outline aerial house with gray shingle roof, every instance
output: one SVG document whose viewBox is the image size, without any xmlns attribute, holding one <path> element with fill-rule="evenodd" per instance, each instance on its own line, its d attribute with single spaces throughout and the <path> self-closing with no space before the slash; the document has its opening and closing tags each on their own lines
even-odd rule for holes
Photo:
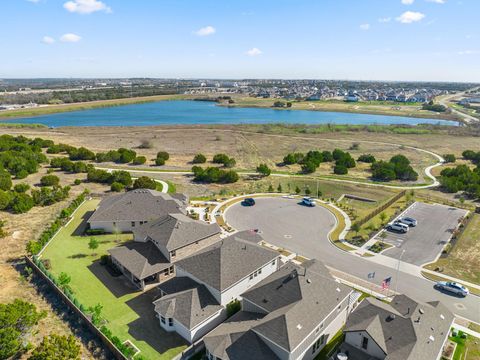
<svg viewBox="0 0 480 360">
<path fill-rule="evenodd" d="M 182 194 L 166 194 L 154 190 L 144 189 L 137 189 L 121 194 L 113 195 L 102 199 L 99 205 L 87 222 L 91 229 L 100 229 L 110 233 L 117 232 L 130 232 L 137 228 L 138 226 L 168 214 L 177 213 L 185 213 L 188 200 L 186 196 Z"/>
<path fill-rule="evenodd" d="M 135 241 L 110 249 L 109 251 L 112 261 L 121 272 L 136 286 L 143 290 L 147 284 L 159 283 L 173 277 L 175 273 L 175 263 L 180 260 L 219 241 L 220 241 L 221 228 L 216 224 L 210 224 L 193 219 L 180 213 L 166 215 L 138 226 L 133 231 Z"/>
<path fill-rule="evenodd" d="M 290 262 L 243 294 L 242 295 L 242 310 L 205 336 L 203 340 L 207 351 L 207 358 L 218 360 L 261 359 L 279 359 L 284 360 L 313 359 L 327 343 L 344 325 L 348 315 L 356 305 L 360 294 L 334 280 L 323 264 L 316 260 L 311 260 L 299 265 Z"/>
<path fill-rule="evenodd" d="M 168 331 L 174 331 L 190 342 L 194 342 L 225 320 L 227 315 L 226 307 L 231 301 L 241 298 L 241 294 L 276 271 L 280 264 L 280 253 L 243 239 L 241 232 L 239 236 L 233 235 L 191 256 L 176 263 L 176 271 L 177 277 L 159 285 L 161 296 L 154 303 L 161 327 Z"/>
<path fill-rule="evenodd" d="M 390 303 L 385 303 L 374 298 L 366 298 L 349 317 L 345 329 L 345 343 L 341 345 L 341 352 L 348 353 L 349 359 L 356 360 L 436 360 L 441 358 L 442 350 L 449 335 L 454 316 L 444 305 L 437 301 L 424 303 L 418 302 L 404 295 L 396 295 Z"/>
</svg>

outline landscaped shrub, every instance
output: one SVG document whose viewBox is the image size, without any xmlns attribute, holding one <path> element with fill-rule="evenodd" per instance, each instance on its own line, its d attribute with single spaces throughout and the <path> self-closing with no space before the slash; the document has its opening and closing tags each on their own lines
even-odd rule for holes
<svg viewBox="0 0 480 360">
<path fill-rule="evenodd" d="M 370 154 L 363 154 L 358 157 L 357 161 L 367 163 L 374 163 L 376 160 L 374 156 Z"/>
<path fill-rule="evenodd" d="M 454 163 L 456 162 L 456 158 L 454 154 L 447 154 L 443 155 L 443 157 L 445 161 L 445 162 L 450 163 Z"/>
<path fill-rule="evenodd" d="M 153 179 L 150 178 L 146 176 L 141 176 L 134 181 L 133 186 L 134 189 L 150 189 L 155 190 L 157 186 L 157 182 Z"/>
<path fill-rule="evenodd" d="M 9 207 L 12 212 L 17 214 L 24 213 L 28 212 L 35 204 L 33 199 L 30 195 L 23 193 L 15 193 L 9 205 Z"/>
<path fill-rule="evenodd" d="M 145 156 L 138 156 L 133 160 L 133 164 L 136 165 L 141 165 L 145 164 L 147 159 L 146 158 Z"/>
<path fill-rule="evenodd" d="M 232 183 L 237 182 L 239 178 L 238 173 L 232 170 L 227 171 L 220 169 L 216 167 L 208 167 L 204 169 L 198 166 L 191 167 L 194 174 L 194 181 L 202 182 L 207 183 Z"/>
<path fill-rule="evenodd" d="M 40 184 L 43 186 L 53 186 L 58 185 L 60 180 L 58 176 L 54 175 L 44 175 L 40 180 Z"/>
<path fill-rule="evenodd" d="M 160 151 L 159 153 L 158 151 L 155 162 L 157 166 L 161 166 L 165 164 L 165 163 L 169 158 L 169 153 L 164 151 Z"/>
<path fill-rule="evenodd" d="M 193 164 L 199 164 L 207 162 L 205 161 L 207 160 L 205 155 L 201 154 L 196 154 L 198 155 L 195 155 L 192 161 Z"/>
<path fill-rule="evenodd" d="M 125 188 L 126 187 L 122 184 L 118 182 L 113 182 L 111 185 L 111 191 L 114 192 L 120 192 L 124 190 Z"/>
<path fill-rule="evenodd" d="M 227 315 L 227 317 L 230 317 L 236 313 L 241 310 L 241 302 L 238 300 L 234 300 L 232 301 L 226 305 Z"/>
<path fill-rule="evenodd" d="M 24 193 L 30 189 L 30 185 L 29 185 L 25 183 L 19 183 L 14 186 L 14 191 L 18 193 Z"/>
<path fill-rule="evenodd" d="M 334 168 L 334 174 L 341 175 L 349 174 L 348 173 L 348 168 L 346 166 L 342 165 L 335 165 Z"/>
<path fill-rule="evenodd" d="M 88 229 L 84 232 L 88 235 L 101 235 L 105 234 L 105 231 L 102 229 Z"/>
</svg>

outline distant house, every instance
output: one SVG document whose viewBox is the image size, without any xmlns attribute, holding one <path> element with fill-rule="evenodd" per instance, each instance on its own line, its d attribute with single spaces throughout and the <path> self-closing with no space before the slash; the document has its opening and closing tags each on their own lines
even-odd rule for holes
<svg viewBox="0 0 480 360">
<path fill-rule="evenodd" d="M 194 342 L 225 320 L 227 315 L 226 305 L 232 301 L 240 298 L 241 294 L 276 271 L 280 264 L 280 253 L 258 245 L 253 241 L 245 240 L 245 236 L 233 235 L 218 242 L 191 256 L 176 263 L 176 277 L 160 285 L 161 297 L 153 303 L 160 322 L 160 326 L 167 331 L 174 331 L 190 342 Z"/>
<path fill-rule="evenodd" d="M 422 359 L 435 360 L 440 359 L 443 348 L 450 331 L 454 317 L 448 309 L 438 301 L 420 303 L 404 295 L 396 295 L 390 303 L 385 303 L 373 298 L 366 298 L 349 317 L 345 329 L 345 343 L 341 345 L 341 351 L 347 354 L 349 359 L 396 360 L 415 360 Z"/>
<path fill-rule="evenodd" d="M 212 360 L 255 359 L 279 359 L 283 360 L 306 359 L 313 359 L 327 343 L 344 325 L 347 317 L 357 303 L 359 295 L 350 288 L 335 281 L 323 264 L 315 260 L 311 260 L 299 265 L 288 263 L 247 291 L 242 296 L 242 310 L 209 333 L 203 339 L 207 353 L 207 358 Z"/>
<path fill-rule="evenodd" d="M 210 224 L 193 219 L 181 213 L 165 215 L 155 220 L 140 225 L 133 230 L 134 238 L 133 242 L 113 248 L 108 251 L 114 264 L 133 284 L 143 290 L 147 284 L 160 283 L 175 276 L 174 263 L 220 240 L 221 228 L 216 224 Z"/>
<path fill-rule="evenodd" d="M 98 207 L 87 222 L 91 229 L 100 229 L 106 232 L 128 232 L 145 223 L 171 213 L 184 213 L 188 200 L 185 195 L 179 194 L 170 195 L 153 190 L 145 189 L 137 189 L 121 194 L 115 195 L 102 199 Z"/>
</svg>

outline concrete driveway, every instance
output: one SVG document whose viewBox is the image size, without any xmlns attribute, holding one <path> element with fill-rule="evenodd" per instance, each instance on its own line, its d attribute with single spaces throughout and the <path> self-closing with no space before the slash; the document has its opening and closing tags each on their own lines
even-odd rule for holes
<svg viewBox="0 0 480 360">
<path fill-rule="evenodd" d="M 435 261 L 440 254 L 444 246 L 450 239 L 454 230 L 458 224 L 458 220 L 465 215 L 467 211 L 460 209 L 437 204 L 416 203 L 401 216 L 406 216 L 414 218 L 418 221 L 418 225 L 410 229 L 408 233 L 404 234 L 386 231 L 384 241 L 394 246 L 383 253 L 384 255 L 398 259 L 404 250 L 402 261 L 421 266 L 427 263 Z"/>
<path fill-rule="evenodd" d="M 328 234 L 331 229 L 335 227 L 336 220 L 333 214 L 322 206 L 308 207 L 298 204 L 301 199 L 271 198 L 257 198 L 255 206 L 247 207 L 238 203 L 229 208 L 226 213 L 225 218 L 228 224 L 239 230 L 258 229 L 260 233 L 267 242 L 276 246 L 287 249 L 300 255 L 311 257 L 322 243 L 328 242 Z"/>
</svg>

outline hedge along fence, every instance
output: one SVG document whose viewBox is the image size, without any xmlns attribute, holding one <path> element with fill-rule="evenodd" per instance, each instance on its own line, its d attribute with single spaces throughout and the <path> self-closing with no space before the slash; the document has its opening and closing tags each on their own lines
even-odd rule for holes
<svg viewBox="0 0 480 360">
<path fill-rule="evenodd" d="M 363 218 L 356 222 L 361 226 L 385 210 L 396 202 L 401 198 L 406 195 L 406 190 L 404 190 L 394 196 L 384 204 L 380 206 L 367 215 Z"/>
<path fill-rule="evenodd" d="M 32 240 L 28 242 L 27 247 L 27 252 L 31 255 L 38 255 L 45 247 L 48 243 L 56 234 L 60 229 L 63 226 L 69 221 L 69 219 L 79 206 L 85 201 L 86 197 L 89 193 L 89 190 L 84 190 L 80 195 L 71 202 L 69 206 L 63 209 L 57 217 L 50 225 L 47 229 L 45 229 L 37 240 Z"/>
<path fill-rule="evenodd" d="M 58 282 L 54 276 L 46 269 L 38 257 L 34 255 L 32 258 L 25 256 L 25 259 L 28 265 L 40 276 L 44 279 L 61 299 L 66 304 L 86 323 L 90 331 L 96 335 L 118 360 L 126 360 L 130 359 L 134 352 L 132 349 L 125 345 L 124 346 L 117 337 L 112 335 L 110 330 L 104 326 L 102 326 L 102 331 L 92 322 L 91 318 L 87 313 L 86 308 L 77 300 L 72 292 L 63 290 L 58 286 Z M 135 359 L 140 360 L 139 356 Z"/>
</svg>

